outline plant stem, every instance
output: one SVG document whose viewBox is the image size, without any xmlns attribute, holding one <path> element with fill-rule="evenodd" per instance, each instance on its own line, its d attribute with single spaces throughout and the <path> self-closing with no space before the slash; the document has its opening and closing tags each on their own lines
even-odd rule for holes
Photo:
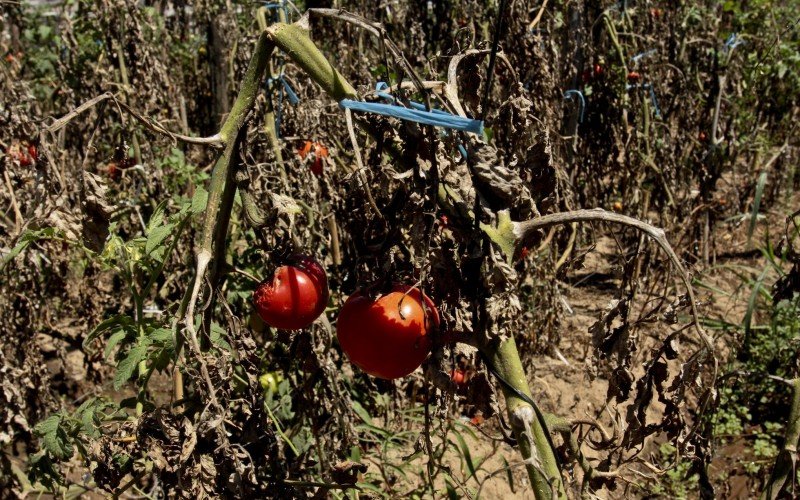
<svg viewBox="0 0 800 500">
<path fill-rule="evenodd" d="M 800 444 L 800 377 L 791 381 L 793 393 L 793 398 L 785 433 L 784 444 L 776 459 L 771 476 L 761 496 L 761 500 L 775 500 L 793 481 L 794 472 L 797 467 L 798 448 Z"/>
<path fill-rule="evenodd" d="M 503 385 L 509 419 L 520 449 L 537 500 L 550 500 L 554 498 L 567 498 L 556 458 L 547 435 L 547 429 L 543 428 L 533 407 L 514 392 Z M 510 337 L 502 342 L 495 340 L 480 348 L 493 364 L 499 375 L 518 391 L 530 397 L 530 391 L 514 338 Z"/>
</svg>

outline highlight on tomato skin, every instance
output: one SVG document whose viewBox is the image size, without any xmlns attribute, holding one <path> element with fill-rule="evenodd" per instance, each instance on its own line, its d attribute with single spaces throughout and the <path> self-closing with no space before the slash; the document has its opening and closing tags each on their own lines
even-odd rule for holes
<svg viewBox="0 0 800 500">
<path fill-rule="evenodd" d="M 389 293 L 376 297 L 371 297 L 360 291 L 350 296 L 341 309 L 337 323 L 337 337 L 343 350 L 352 363 L 370 375 L 389 380 L 407 376 L 419 367 L 429 354 L 432 346 L 430 334 L 433 329 L 438 327 L 440 321 L 438 312 L 432 300 L 417 289 L 406 285 L 395 285 Z"/>
<path fill-rule="evenodd" d="M 275 328 L 290 330 L 297 330 L 305 328 L 312 324 L 324 311 L 329 298 L 329 293 L 326 274 L 320 263 L 310 257 L 301 255 L 290 257 L 291 264 L 281 266 L 275 270 L 271 280 L 266 280 L 259 285 L 253 295 L 253 302 L 260 317 L 267 324 Z"/>
</svg>

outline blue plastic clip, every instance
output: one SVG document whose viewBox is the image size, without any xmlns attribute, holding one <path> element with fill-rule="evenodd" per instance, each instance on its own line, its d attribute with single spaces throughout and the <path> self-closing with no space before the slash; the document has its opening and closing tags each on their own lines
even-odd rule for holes
<svg viewBox="0 0 800 500">
<path fill-rule="evenodd" d="M 415 102 L 409 102 L 410 109 L 393 103 L 397 102 L 392 95 L 381 91 L 389 88 L 385 82 L 379 82 L 376 87 L 376 95 L 394 104 L 373 103 L 344 99 L 338 103 L 341 107 L 355 111 L 382 115 L 404 120 L 448 129 L 452 129 L 479 134 L 483 134 L 483 121 L 457 116 L 442 110 L 435 109 L 427 110 L 423 104 Z"/>
<path fill-rule="evenodd" d="M 295 105 L 299 103 L 299 98 L 291 87 L 282 72 L 275 78 L 271 77 L 267 79 L 267 89 L 271 88 L 276 82 L 280 82 L 276 113 L 275 114 L 275 124 L 276 136 L 280 138 L 280 126 L 282 115 L 282 104 L 285 91 L 290 104 Z"/>
<path fill-rule="evenodd" d="M 651 49 L 644 52 L 638 54 L 632 57 L 630 61 L 634 63 L 634 65 L 638 65 L 639 61 L 644 58 L 654 54 L 657 52 L 657 49 Z"/>
<path fill-rule="evenodd" d="M 564 100 L 572 100 L 572 95 L 577 95 L 580 100 L 580 108 L 579 122 L 582 123 L 584 118 L 585 104 L 585 99 L 583 94 L 580 90 L 571 90 L 567 90 L 564 94 Z"/>
<path fill-rule="evenodd" d="M 746 43 L 745 41 L 739 38 L 736 32 L 730 34 L 723 47 L 723 52 L 726 53 L 730 50 L 731 51 L 740 45 Z"/>
<path fill-rule="evenodd" d="M 648 83 L 638 85 L 636 84 L 626 84 L 626 90 L 632 90 L 630 89 L 640 88 L 644 90 L 648 90 L 651 98 L 651 102 L 654 108 L 654 113 L 656 118 L 661 119 L 662 117 L 660 109 L 653 86 Z"/>
<path fill-rule="evenodd" d="M 280 21 L 279 10 L 283 10 L 285 17 L 287 22 L 290 22 L 290 15 L 289 11 L 288 6 L 284 0 L 281 0 L 277 2 L 265 2 L 264 7 L 268 10 L 275 10 L 276 21 Z"/>
</svg>

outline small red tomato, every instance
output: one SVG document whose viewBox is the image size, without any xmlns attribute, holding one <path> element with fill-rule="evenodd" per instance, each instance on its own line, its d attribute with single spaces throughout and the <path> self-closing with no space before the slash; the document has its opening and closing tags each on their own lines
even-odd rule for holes
<svg viewBox="0 0 800 500">
<path fill-rule="evenodd" d="M 519 256 L 519 260 L 524 260 L 529 254 L 529 249 L 527 246 L 523 246 L 520 251 Z"/>
<path fill-rule="evenodd" d="M 484 419 L 482 415 L 475 415 L 470 421 L 473 425 L 478 426 L 479 426 L 483 423 Z"/>
<path fill-rule="evenodd" d="M 326 274 L 320 263 L 308 256 L 294 256 L 290 258 L 291 264 L 282 266 L 276 269 L 271 280 L 262 282 L 253 294 L 254 304 L 259 315 L 265 323 L 275 328 L 290 330 L 296 330 L 305 328 L 314 322 L 322 313 L 327 305 L 329 294 Z"/>
<path fill-rule="evenodd" d="M 701 142 L 706 142 L 707 138 L 706 132 L 700 131 L 698 135 L 698 140 Z"/>
<path fill-rule="evenodd" d="M 599 76 L 602 75 L 603 71 L 603 69 L 601 65 L 599 64 L 595 64 L 594 67 L 594 74 L 595 76 Z"/>
<path fill-rule="evenodd" d="M 119 179 L 121 172 L 120 168 L 118 167 L 116 163 L 112 162 L 107 165 L 106 170 L 107 173 L 110 178 L 115 181 Z"/>
<path fill-rule="evenodd" d="M 6 55 L 5 60 L 6 62 L 10 64 L 14 62 L 15 60 L 15 58 L 13 54 L 10 53 Z"/>
<path fill-rule="evenodd" d="M 298 154 L 301 159 L 305 159 L 312 150 L 313 147 L 314 161 L 310 166 L 311 172 L 318 176 L 321 176 L 323 172 L 323 167 L 324 161 L 323 159 L 328 157 L 328 150 L 325 146 L 318 142 L 305 141 L 302 147 L 298 149 Z"/>
<path fill-rule="evenodd" d="M 431 349 L 430 331 L 439 325 L 439 316 L 434 303 L 417 289 L 404 285 L 395 285 L 388 294 L 373 298 L 360 291 L 350 296 L 342 307 L 337 322 L 337 337 L 343 350 L 351 362 L 370 375 L 385 379 L 394 379 L 407 376 L 422 364 Z"/>
<path fill-rule="evenodd" d="M 632 71 L 628 73 L 627 78 L 629 82 L 636 82 L 640 79 L 640 75 L 637 71 Z"/>
<path fill-rule="evenodd" d="M 27 148 L 22 144 L 18 142 L 14 142 L 7 150 L 6 153 L 14 160 L 18 161 L 20 165 L 24 167 L 29 166 L 33 163 L 33 159 L 29 154 Z"/>
<path fill-rule="evenodd" d="M 467 379 L 465 371 L 457 368 L 451 371 L 451 379 L 456 385 L 461 386 L 466 385 Z"/>
<path fill-rule="evenodd" d="M 37 162 L 38 160 L 38 152 L 36 146 L 32 144 L 31 143 L 28 147 L 28 153 L 31 158 L 32 158 L 33 162 Z"/>
</svg>

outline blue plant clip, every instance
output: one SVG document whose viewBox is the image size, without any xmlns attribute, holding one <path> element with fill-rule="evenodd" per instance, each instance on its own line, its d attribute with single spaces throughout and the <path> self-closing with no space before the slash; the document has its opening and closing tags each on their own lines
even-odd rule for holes
<svg viewBox="0 0 800 500">
<path fill-rule="evenodd" d="M 579 122 L 582 123 L 584 118 L 585 104 L 585 99 L 583 94 L 580 90 L 571 90 L 567 90 L 564 94 L 564 100 L 572 100 L 572 95 L 577 95 L 579 98 L 580 109 Z"/>
<path fill-rule="evenodd" d="M 635 63 L 634 64 L 634 65 L 638 65 L 639 61 L 644 58 L 654 54 L 657 53 L 657 49 L 652 49 L 645 51 L 636 55 L 631 58 L 631 62 Z"/>
<path fill-rule="evenodd" d="M 283 10 L 285 17 L 287 22 L 290 22 L 290 14 L 287 3 L 283 0 L 276 2 L 265 2 L 264 7 L 268 10 L 275 10 L 276 21 L 280 21 L 279 12 L 277 11 Z"/>
<path fill-rule="evenodd" d="M 651 102 L 654 108 L 654 113 L 656 118 L 661 119 L 662 117 L 660 109 L 653 86 L 649 83 L 645 83 L 640 85 L 634 84 L 626 84 L 626 90 L 632 90 L 630 89 L 640 88 L 644 90 L 648 90 L 651 100 Z"/>
<path fill-rule="evenodd" d="M 279 82 L 281 84 L 278 88 L 278 95 L 277 108 L 275 114 L 275 126 L 276 136 L 280 138 L 280 126 L 282 115 L 282 104 L 285 92 L 290 103 L 290 104 L 295 105 L 299 103 L 299 98 L 287 81 L 282 72 L 275 78 L 269 77 L 266 82 L 267 88 L 271 89 L 273 85 Z"/>
<path fill-rule="evenodd" d="M 388 85 L 384 82 L 379 82 L 376 86 L 376 94 L 383 99 L 390 101 L 393 104 L 374 103 L 343 99 L 338 104 L 343 108 L 359 112 L 372 113 L 404 120 L 448 129 L 452 129 L 479 134 L 483 134 L 483 121 L 457 116 L 442 110 L 435 109 L 427 110 L 423 104 L 415 102 L 409 102 L 410 108 L 394 104 L 397 100 L 390 94 L 382 91 L 388 89 Z"/>
<path fill-rule="evenodd" d="M 738 34 L 734 32 L 730 34 L 723 47 L 723 52 L 728 54 L 728 51 L 732 51 L 734 49 L 738 46 L 747 42 L 738 37 Z"/>
</svg>

